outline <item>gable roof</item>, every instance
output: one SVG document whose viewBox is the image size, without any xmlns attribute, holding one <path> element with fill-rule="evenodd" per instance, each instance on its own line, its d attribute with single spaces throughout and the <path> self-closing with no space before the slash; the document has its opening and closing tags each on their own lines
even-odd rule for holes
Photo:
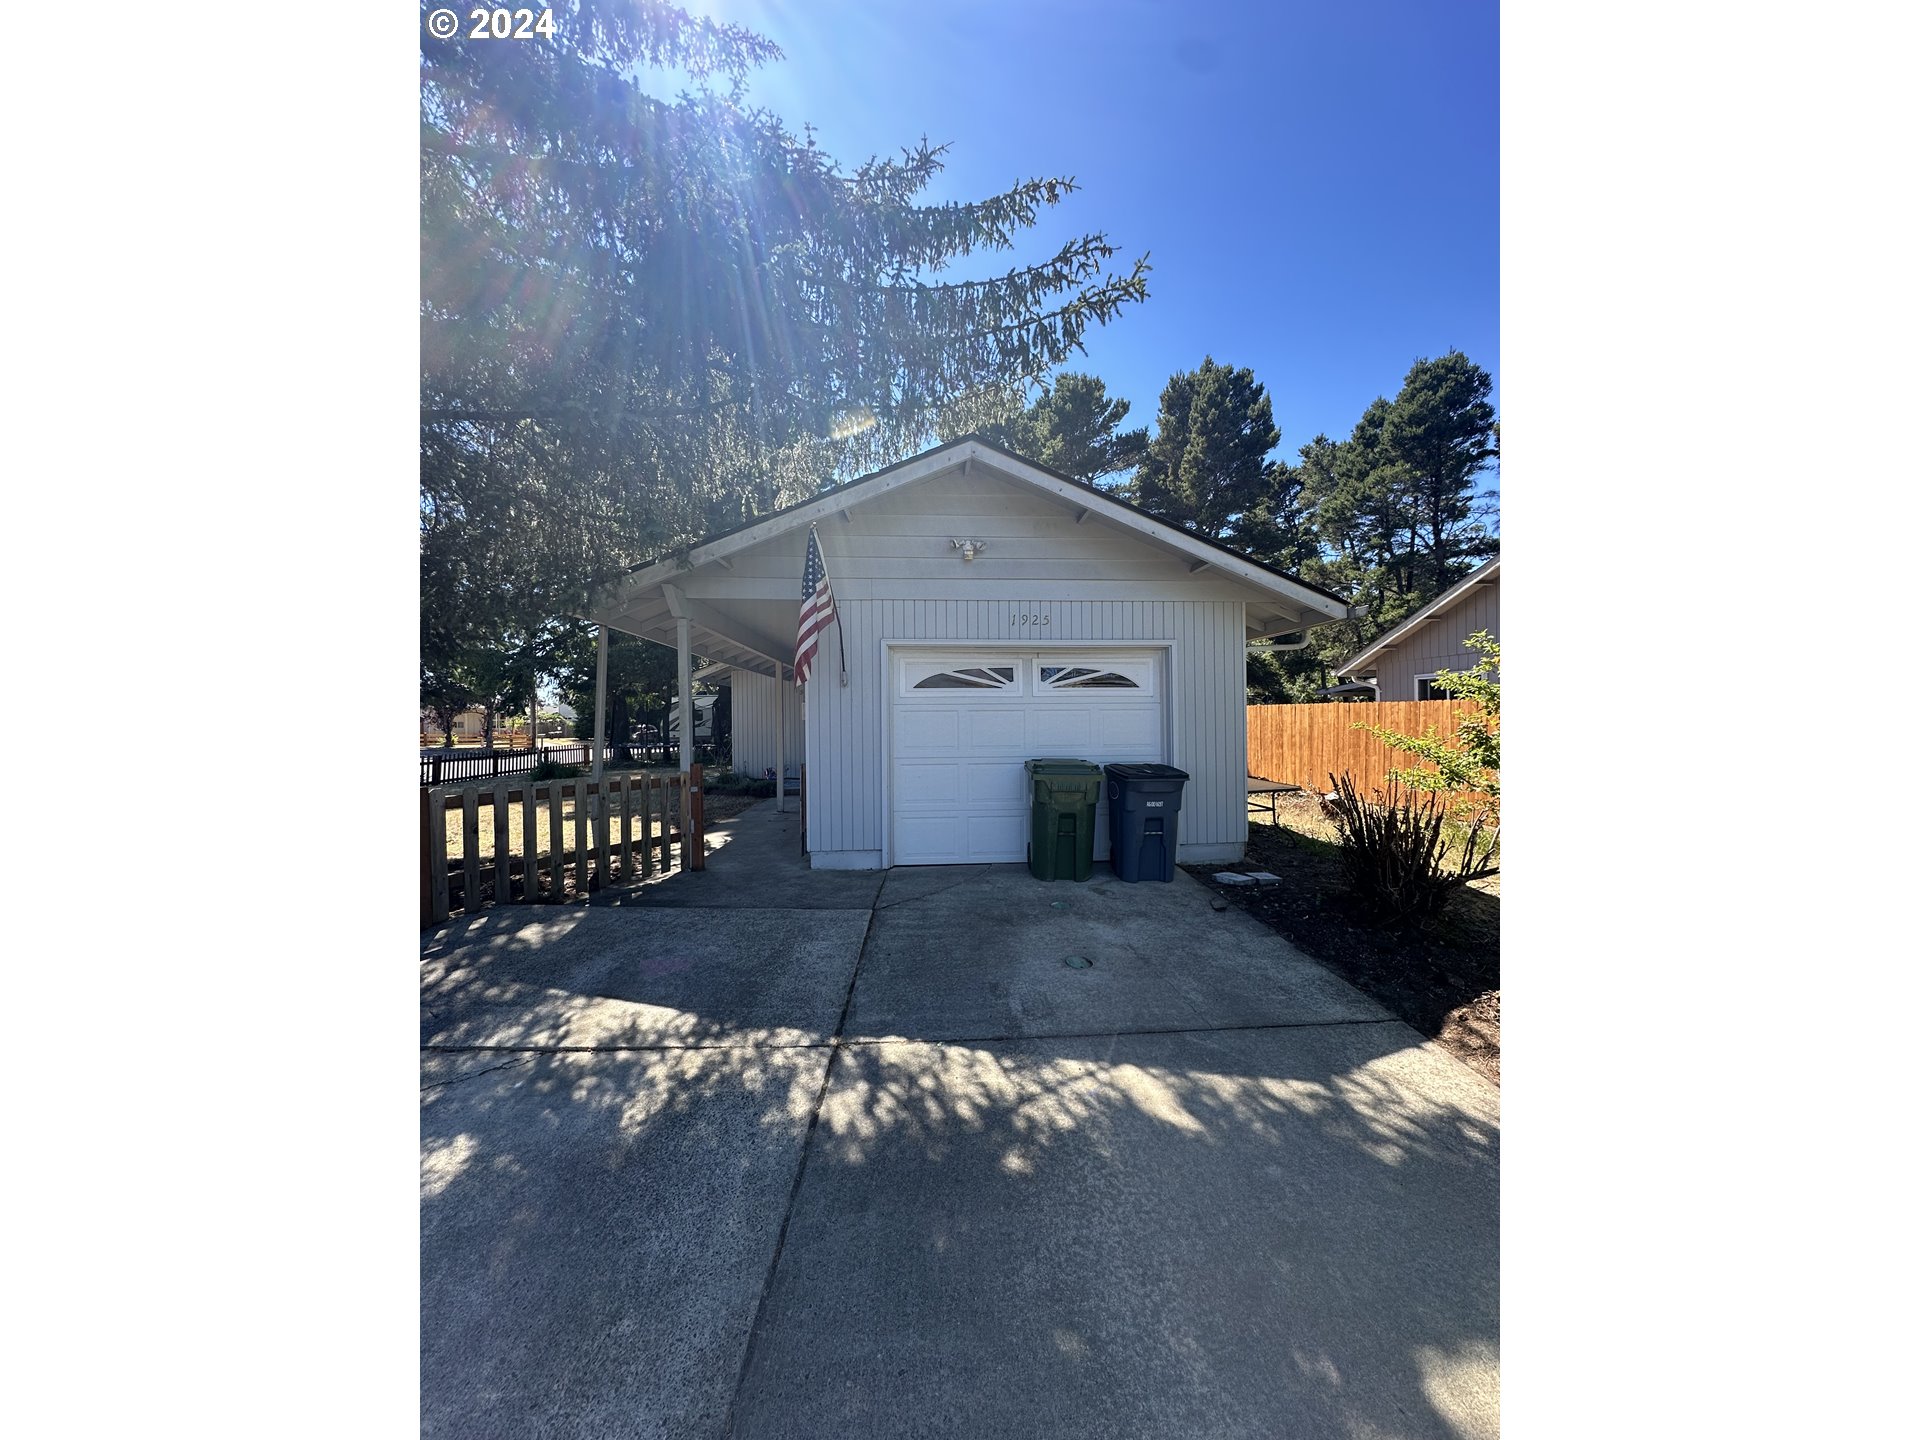
<svg viewBox="0 0 1920 1440">
<path fill-rule="evenodd" d="M 1407 639 L 1416 629 L 1450 611 L 1475 587 L 1498 580 L 1500 556 L 1496 555 L 1472 571 L 1430 603 L 1375 640 L 1366 648 L 1333 670 L 1338 677 L 1354 674 L 1375 663 L 1382 653 Z"/>
<path fill-rule="evenodd" d="M 639 589 L 668 580 L 686 570 L 725 559 L 735 553 L 948 470 L 980 462 L 1001 477 L 1023 482 L 1124 529 L 1191 557 L 1194 571 L 1209 567 L 1285 602 L 1300 614 L 1282 633 L 1298 630 L 1305 624 L 1349 618 L 1349 605 L 1342 597 L 1289 573 L 1278 570 L 1218 542 L 1168 522 L 1127 501 L 1020 456 L 971 433 L 780 510 L 712 535 L 685 550 L 631 567 L 626 578 L 588 607 L 597 611 Z"/>
</svg>

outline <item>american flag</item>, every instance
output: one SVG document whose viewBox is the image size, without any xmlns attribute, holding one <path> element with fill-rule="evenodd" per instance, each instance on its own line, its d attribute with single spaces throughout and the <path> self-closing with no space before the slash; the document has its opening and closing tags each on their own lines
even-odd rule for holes
<svg viewBox="0 0 1920 1440">
<path fill-rule="evenodd" d="M 835 620 L 836 612 L 828 574 L 821 554 L 816 532 L 810 529 L 802 588 L 794 668 L 796 685 L 808 682 L 818 652 L 821 633 Z"/>
</svg>

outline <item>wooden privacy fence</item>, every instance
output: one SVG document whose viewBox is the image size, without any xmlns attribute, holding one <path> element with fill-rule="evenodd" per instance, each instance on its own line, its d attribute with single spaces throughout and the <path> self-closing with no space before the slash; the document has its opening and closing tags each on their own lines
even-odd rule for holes
<svg viewBox="0 0 1920 1440">
<path fill-rule="evenodd" d="M 1392 749 L 1366 731 L 1353 728 L 1358 721 L 1383 726 L 1411 736 L 1422 736 L 1430 725 L 1444 738 L 1456 734 L 1461 715 L 1478 708 L 1465 701 L 1432 701 L 1257 705 L 1247 706 L 1248 774 L 1299 785 L 1322 795 L 1330 788 L 1329 775 L 1350 772 L 1361 792 L 1384 786 L 1390 768 L 1413 768 L 1421 762 L 1405 752 Z"/>
<path fill-rule="evenodd" d="M 679 870 L 704 870 L 703 768 L 697 763 L 688 771 L 670 775 L 606 774 L 598 783 L 585 777 L 526 784 L 501 780 L 490 785 L 434 786 L 421 789 L 421 915 L 423 926 L 445 920 L 456 910 L 472 915 L 486 904 L 559 900 L 672 870 L 677 842 Z M 482 842 L 482 816 L 490 819 L 490 844 Z M 458 860 L 454 856 L 454 815 L 458 814 Z"/>
</svg>

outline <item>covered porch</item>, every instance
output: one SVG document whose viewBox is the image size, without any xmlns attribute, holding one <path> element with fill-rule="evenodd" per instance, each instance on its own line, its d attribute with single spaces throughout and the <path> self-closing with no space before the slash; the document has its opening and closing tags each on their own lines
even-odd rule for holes
<svg viewBox="0 0 1920 1440">
<path fill-rule="evenodd" d="M 736 576 L 725 563 L 707 568 L 670 560 L 656 564 L 596 594 L 582 617 L 599 626 L 599 656 L 594 723 L 596 775 L 603 764 L 606 745 L 606 659 L 609 634 L 617 632 L 663 645 L 675 652 L 677 714 L 694 714 L 693 680 L 722 673 L 733 690 L 734 768 L 741 773 L 773 772 L 777 811 L 789 811 L 803 755 L 800 733 L 802 703 L 795 691 L 792 656 L 799 609 L 797 568 L 792 581 Z M 678 738 L 680 768 L 689 769 L 694 759 L 694 728 L 683 724 Z M 694 670 L 695 656 L 710 662 L 704 670 Z M 660 578 L 664 567 L 673 578 Z"/>
</svg>

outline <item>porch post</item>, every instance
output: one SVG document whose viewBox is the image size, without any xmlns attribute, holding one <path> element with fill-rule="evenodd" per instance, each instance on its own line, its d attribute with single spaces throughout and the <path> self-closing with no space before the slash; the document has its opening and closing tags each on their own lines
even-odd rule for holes
<svg viewBox="0 0 1920 1440">
<path fill-rule="evenodd" d="M 781 813 L 785 814 L 784 764 L 785 702 L 786 681 L 781 672 L 781 668 L 776 662 L 776 808 Z"/>
<path fill-rule="evenodd" d="M 694 739 L 695 721 L 691 683 L 690 620 L 684 617 L 676 619 L 677 662 L 677 684 L 680 720 L 679 767 L 682 772 L 689 772 L 694 762 Z"/>
<path fill-rule="evenodd" d="M 608 627 L 603 621 L 598 628 L 595 706 L 593 779 L 597 784 L 602 778 L 606 749 L 606 700 L 608 649 Z"/>
</svg>

